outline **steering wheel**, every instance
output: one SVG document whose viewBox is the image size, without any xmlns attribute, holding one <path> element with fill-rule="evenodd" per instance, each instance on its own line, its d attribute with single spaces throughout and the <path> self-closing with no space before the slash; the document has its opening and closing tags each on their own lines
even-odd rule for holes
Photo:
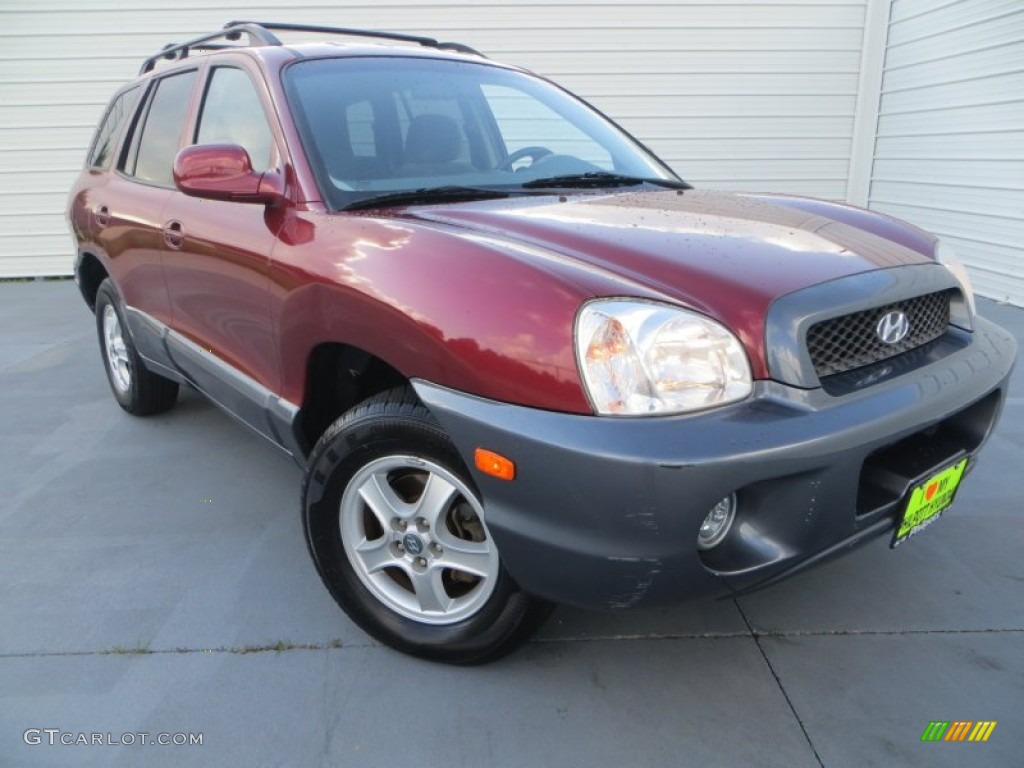
<svg viewBox="0 0 1024 768">
<path fill-rule="evenodd" d="M 534 163 L 541 158 L 553 154 L 552 150 L 541 146 L 526 146 L 515 151 L 510 154 L 497 166 L 497 170 L 504 171 L 511 171 L 514 164 L 524 158 L 529 157 Z"/>
</svg>

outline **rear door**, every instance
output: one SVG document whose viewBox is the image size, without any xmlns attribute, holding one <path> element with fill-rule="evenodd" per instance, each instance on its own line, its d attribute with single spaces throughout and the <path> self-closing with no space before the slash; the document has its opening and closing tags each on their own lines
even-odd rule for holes
<svg viewBox="0 0 1024 768">
<path fill-rule="evenodd" d="M 150 82 L 130 125 L 129 132 L 106 184 L 94 191 L 92 204 L 96 238 L 108 258 L 108 263 L 127 310 L 133 338 L 141 354 L 151 362 L 169 363 L 159 339 L 160 328 L 170 323 L 170 309 L 161 264 L 161 255 L 165 247 L 162 229 L 162 213 L 174 189 L 172 174 L 173 158 L 182 140 L 198 76 L 196 68 L 169 74 Z"/>
<path fill-rule="evenodd" d="M 140 97 L 145 91 L 145 87 L 137 84 L 117 94 L 109 106 L 93 138 L 83 171 L 73 188 L 68 212 L 74 229 L 78 236 L 89 241 L 94 247 L 104 235 L 110 219 L 106 188 L 114 178 L 114 158 L 126 125 L 130 122 Z"/>
</svg>

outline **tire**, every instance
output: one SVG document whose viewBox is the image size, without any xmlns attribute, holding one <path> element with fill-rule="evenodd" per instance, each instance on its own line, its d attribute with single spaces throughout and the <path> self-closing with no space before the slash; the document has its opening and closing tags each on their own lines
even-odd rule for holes
<svg viewBox="0 0 1024 768">
<path fill-rule="evenodd" d="M 177 383 L 148 370 L 140 358 L 129 333 L 120 299 L 109 279 L 104 279 L 98 290 L 95 305 L 95 312 L 101 355 L 112 393 L 123 410 L 137 416 L 146 416 L 166 411 L 175 404 L 179 387 Z"/>
<path fill-rule="evenodd" d="M 505 655 L 527 640 L 548 616 L 552 606 L 524 593 L 506 572 L 484 522 L 479 494 L 452 442 L 411 390 L 405 386 L 377 395 L 343 415 L 322 436 L 311 454 L 303 492 L 304 527 L 310 552 L 326 587 L 349 617 L 374 638 L 402 652 L 435 661 L 463 665 L 482 664 Z"/>
</svg>

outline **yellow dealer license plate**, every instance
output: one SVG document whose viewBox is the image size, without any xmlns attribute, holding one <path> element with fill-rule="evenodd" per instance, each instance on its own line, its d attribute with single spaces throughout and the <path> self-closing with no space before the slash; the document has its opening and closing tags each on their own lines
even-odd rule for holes
<svg viewBox="0 0 1024 768">
<path fill-rule="evenodd" d="M 907 507 L 892 539 L 891 546 L 895 547 L 936 520 L 943 511 L 951 505 L 969 459 L 964 458 L 955 464 L 944 469 L 913 489 Z"/>
</svg>

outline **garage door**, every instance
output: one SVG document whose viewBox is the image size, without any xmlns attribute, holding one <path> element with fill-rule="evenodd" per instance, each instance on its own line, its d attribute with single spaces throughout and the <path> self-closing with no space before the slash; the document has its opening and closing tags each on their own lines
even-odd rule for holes
<svg viewBox="0 0 1024 768">
<path fill-rule="evenodd" d="M 66 193 L 82 161 L 93 128 L 111 91 L 134 75 L 142 59 L 167 43 L 209 32 L 238 17 L 412 31 L 466 42 L 501 60 L 529 67 L 562 81 L 618 120 L 697 185 L 765 191 L 783 191 L 840 199 L 845 195 L 864 21 L 864 0 L 643 0 L 635 4 L 613 0 L 440 0 L 387 0 L 359 5 L 320 0 L 284 4 L 253 0 L 3 0 L 0 15 L 0 276 L 67 274 L 72 266 L 71 243 L 62 217 Z"/>
<path fill-rule="evenodd" d="M 896 0 L 892 3 L 869 206 L 916 223 L 949 241 L 969 266 L 977 292 L 1024 305 L 1024 52 L 1024 4 L 1019 0 L 977 0 L 941 3 L 936 0 Z"/>
</svg>

